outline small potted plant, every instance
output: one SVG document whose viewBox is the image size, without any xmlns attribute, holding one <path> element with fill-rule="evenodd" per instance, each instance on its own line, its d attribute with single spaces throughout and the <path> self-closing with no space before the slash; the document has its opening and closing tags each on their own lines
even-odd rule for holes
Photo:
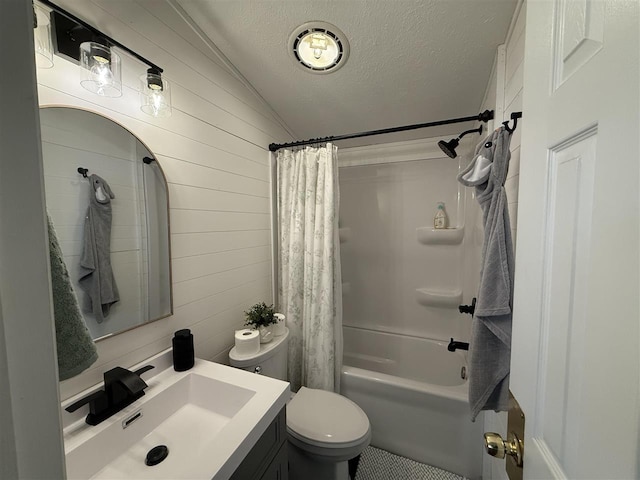
<svg viewBox="0 0 640 480">
<path fill-rule="evenodd" d="M 273 333 L 272 329 L 277 320 L 274 314 L 274 310 L 273 305 L 267 306 L 265 302 L 261 302 L 252 306 L 249 310 L 244 312 L 246 316 L 246 320 L 245 325 L 260 331 L 260 343 L 269 343 L 273 338 Z"/>
</svg>

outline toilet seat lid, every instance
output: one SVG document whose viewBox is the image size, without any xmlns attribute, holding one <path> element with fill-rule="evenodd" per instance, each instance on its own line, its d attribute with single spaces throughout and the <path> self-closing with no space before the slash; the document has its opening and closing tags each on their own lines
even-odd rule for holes
<svg viewBox="0 0 640 480">
<path fill-rule="evenodd" d="M 368 418 L 358 405 L 345 397 L 332 392 L 302 387 L 287 406 L 287 426 L 296 436 L 301 437 L 324 444 L 341 444 L 350 443 L 360 440 L 368 434 L 370 425 Z"/>
</svg>

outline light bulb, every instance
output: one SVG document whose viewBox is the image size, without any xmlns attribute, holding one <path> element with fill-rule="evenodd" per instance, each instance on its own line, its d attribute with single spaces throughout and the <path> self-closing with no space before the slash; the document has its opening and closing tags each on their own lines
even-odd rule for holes
<svg viewBox="0 0 640 480">
<path fill-rule="evenodd" d="M 151 96 L 152 100 L 152 107 L 154 116 L 158 116 L 162 110 L 165 106 L 165 102 L 164 95 L 158 90 L 154 90 Z"/>
<path fill-rule="evenodd" d="M 313 55 L 315 59 L 320 59 L 322 55 L 322 50 L 319 48 L 315 48 L 313 51 Z"/>
<path fill-rule="evenodd" d="M 96 82 L 98 90 L 96 93 L 100 94 L 104 94 L 104 88 L 109 86 L 114 83 L 114 78 L 108 63 L 96 62 L 90 70 L 91 78 Z"/>
<path fill-rule="evenodd" d="M 162 79 L 159 69 L 152 67 L 145 74 L 140 77 L 140 92 L 141 110 L 145 113 L 154 117 L 167 117 L 171 115 L 171 97 L 170 84 L 166 81 Z"/>
<path fill-rule="evenodd" d="M 80 45 L 80 60 L 82 76 L 81 81 L 81 85 L 86 89 L 101 96 L 110 97 L 118 97 L 122 95 L 122 90 L 120 68 L 120 57 L 107 46 L 94 42 L 85 42 Z"/>
</svg>

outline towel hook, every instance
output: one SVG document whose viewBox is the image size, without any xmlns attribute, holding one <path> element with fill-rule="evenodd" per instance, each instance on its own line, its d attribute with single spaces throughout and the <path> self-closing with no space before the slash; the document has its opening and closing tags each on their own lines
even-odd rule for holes
<svg viewBox="0 0 640 480">
<path fill-rule="evenodd" d="M 82 167 L 78 167 L 77 169 L 78 173 L 82 175 L 84 178 L 88 178 L 87 172 L 88 174 L 88 169 Z"/>
<path fill-rule="evenodd" d="M 517 126 L 517 120 L 522 117 L 522 112 L 512 112 L 510 116 L 510 119 L 514 121 L 512 129 L 509 126 L 509 121 L 506 121 L 502 122 L 502 123 L 507 131 L 511 134 L 516 130 Z"/>
</svg>

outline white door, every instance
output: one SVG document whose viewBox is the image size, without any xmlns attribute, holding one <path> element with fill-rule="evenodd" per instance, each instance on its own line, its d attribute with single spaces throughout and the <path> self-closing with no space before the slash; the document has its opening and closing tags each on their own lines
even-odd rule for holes
<svg viewBox="0 0 640 480">
<path fill-rule="evenodd" d="M 511 389 L 526 414 L 524 479 L 635 479 L 640 478 L 638 442 L 640 397 L 639 326 L 639 25 L 638 0 L 529 0 L 527 5 L 522 144 L 513 331 Z"/>
</svg>

